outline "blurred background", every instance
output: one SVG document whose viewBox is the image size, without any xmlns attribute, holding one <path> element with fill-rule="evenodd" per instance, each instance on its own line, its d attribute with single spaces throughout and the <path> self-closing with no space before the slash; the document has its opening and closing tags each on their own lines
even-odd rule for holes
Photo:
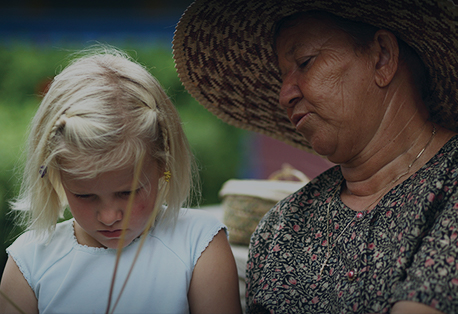
<svg viewBox="0 0 458 314">
<path fill-rule="evenodd" d="M 42 93 L 53 76 L 68 63 L 70 54 L 98 43 L 113 45 L 125 51 L 148 68 L 153 75 L 157 77 L 180 112 L 184 127 L 199 165 L 202 188 L 202 197 L 198 206 L 205 206 L 220 203 L 219 191 L 224 182 L 231 179 L 266 179 L 273 172 L 280 169 L 283 163 L 288 163 L 305 174 L 311 179 L 332 165 L 328 162 L 314 155 L 295 149 L 275 140 L 226 125 L 204 109 L 183 89 L 174 69 L 171 46 L 175 25 L 191 0 L 133 0 L 127 1 L 81 0 L 77 1 L 45 0 L 0 1 L 0 276 L 6 261 L 5 249 L 22 230 L 14 226 L 13 216 L 9 214 L 8 202 L 17 194 L 20 182 L 20 169 L 23 163 L 23 153 L 28 124 L 40 103 Z"/>
</svg>

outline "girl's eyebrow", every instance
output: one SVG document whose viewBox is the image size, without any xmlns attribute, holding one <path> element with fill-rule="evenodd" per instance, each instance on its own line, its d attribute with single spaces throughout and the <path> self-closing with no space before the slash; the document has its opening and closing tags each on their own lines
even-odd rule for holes
<svg viewBox="0 0 458 314">
<path fill-rule="evenodd" d="M 132 190 L 131 188 L 125 189 L 114 193 L 130 192 L 138 191 L 139 190 L 143 188 L 143 186 L 136 186 L 138 187 L 134 190 Z"/>
<path fill-rule="evenodd" d="M 75 191 L 66 187 L 67 190 L 71 193 L 75 195 L 86 195 L 93 194 L 93 193 L 82 191 Z"/>
<path fill-rule="evenodd" d="M 131 192 L 138 191 L 144 188 L 144 185 L 142 184 L 138 184 L 137 187 L 137 189 L 133 190 L 131 184 L 130 186 L 124 189 L 120 189 L 116 191 L 115 191 L 111 193 L 117 194 L 115 193 Z M 67 187 L 67 190 L 71 193 L 75 195 L 90 195 L 95 194 L 95 193 L 88 191 L 80 190 L 82 191 L 76 191 L 72 190 Z"/>
</svg>

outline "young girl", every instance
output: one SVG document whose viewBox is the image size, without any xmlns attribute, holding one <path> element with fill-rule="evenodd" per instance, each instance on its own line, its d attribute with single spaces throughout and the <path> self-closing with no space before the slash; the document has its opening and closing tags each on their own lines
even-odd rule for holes
<svg viewBox="0 0 458 314">
<path fill-rule="evenodd" d="M 53 313 L 235 313 L 241 312 L 235 262 L 227 240 L 225 226 L 198 210 L 180 209 L 190 193 L 193 159 L 176 110 L 156 80 L 141 66 L 128 58 L 124 53 L 110 48 L 79 58 L 55 77 L 31 125 L 28 154 L 20 196 L 13 204 L 13 209 L 27 213 L 28 231 L 17 239 L 7 250 L 9 255 L 0 286 L 0 312 Z M 73 215 L 73 219 L 56 224 L 67 206 Z"/>
</svg>

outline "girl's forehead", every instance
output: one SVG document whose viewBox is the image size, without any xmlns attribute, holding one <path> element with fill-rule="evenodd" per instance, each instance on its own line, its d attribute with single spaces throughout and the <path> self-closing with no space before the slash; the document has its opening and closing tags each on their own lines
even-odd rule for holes
<svg viewBox="0 0 458 314">
<path fill-rule="evenodd" d="M 100 184 L 115 183 L 131 182 L 133 178 L 134 172 L 133 166 L 131 169 L 127 168 L 116 170 L 107 171 L 91 175 L 92 174 L 82 175 L 73 173 L 65 171 L 61 171 L 61 175 L 62 181 L 65 185 L 70 186 L 77 186 L 82 187 L 96 185 Z"/>
<path fill-rule="evenodd" d="M 100 184 L 105 184 L 131 185 L 134 178 L 136 167 L 132 164 L 116 169 L 97 172 L 96 170 L 90 171 L 90 169 L 85 170 L 82 174 L 79 169 L 60 170 L 61 175 L 62 183 L 67 186 L 72 185 L 81 187 Z M 141 184 L 145 180 L 151 180 L 152 176 L 157 176 L 157 163 L 154 159 L 145 157 L 143 161 L 139 179 Z"/>
<path fill-rule="evenodd" d="M 101 174 L 93 179 L 75 179 L 65 180 L 64 178 L 62 183 L 65 190 L 74 194 L 87 194 L 103 196 L 113 195 L 113 193 L 117 193 L 134 190 L 140 187 L 144 187 L 154 183 L 148 178 L 147 180 L 145 175 L 135 184 L 132 173 L 122 173 L 115 171 Z"/>
<path fill-rule="evenodd" d="M 56 167 L 65 177 L 73 179 L 92 179 L 100 176 L 105 173 L 118 172 L 129 173 L 133 174 L 137 166 L 141 166 L 143 172 L 147 171 L 152 168 L 157 166 L 158 162 L 153 157 L 146 153 L 143 158 L 140 156 L 135 156 L 133 155 L 128 158 L 123 158 L 120 160 L 115 160 L 108 154 L 110 156 L 81 156 L 69 158 L 58 158 Z"/>
</svg>

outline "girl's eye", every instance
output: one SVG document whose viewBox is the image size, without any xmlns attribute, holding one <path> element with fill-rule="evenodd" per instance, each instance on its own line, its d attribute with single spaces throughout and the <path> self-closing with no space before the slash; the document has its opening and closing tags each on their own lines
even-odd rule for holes
<svg viewBox="0 0 458 314">
<path fill-rule="evenodd" d="M 76 198 L 85 199 L 89 199 L 93 197 L 95 195 L 89 194 L 74 194 Z"/>
<path fill-rule="evenodd" d="M 118 193 L 120 197 L 126 197 L 130 196 L 133 191 L 122 191 L 124 192 L 120 192 Z M 139 192 L 142 188 L 139 188 L 133 192 L 136 194 L 140 193 Z"/>
</svg>

